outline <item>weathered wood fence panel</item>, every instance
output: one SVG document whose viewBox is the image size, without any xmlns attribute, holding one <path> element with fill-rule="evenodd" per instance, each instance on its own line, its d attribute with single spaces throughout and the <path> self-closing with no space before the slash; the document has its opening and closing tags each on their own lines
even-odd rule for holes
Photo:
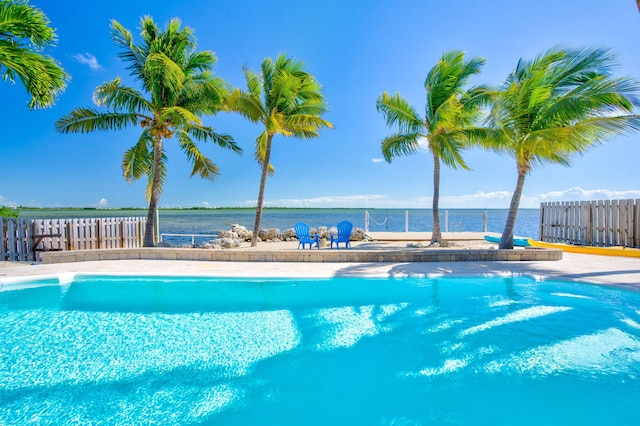
<svg viewBox="0 0 640 426">
<path fill-rule="evenodd" d="M 0 260 L 28 260 L 29 249 L 26 243 L 28 239 L 29 231 L 29 226 L 27 221 L 19 219 L 7 218 L 0 217 Z"/>
<path fill-rule="evenodd" d="M 597 247 L 619 246 L 640 248 L 640 200 L 626 199 L 628 200 L 607 200 L 571 202 L 557 202 L 541 203 L 540 212 L 540 241 L 557 242 L 578 245 L 599 246 Z"/>
<path fill-rule="evenodd" d="M 146 217 L 85 218 L 63 219 L 44 219 L 4 218 L 0 217 L 0 260 L 19 261 L 38 260 L 38 252 L 45 251 L 72 250 L 89 250 L 103 248 L 133 248 L 142 246 Z"/>
</svg>

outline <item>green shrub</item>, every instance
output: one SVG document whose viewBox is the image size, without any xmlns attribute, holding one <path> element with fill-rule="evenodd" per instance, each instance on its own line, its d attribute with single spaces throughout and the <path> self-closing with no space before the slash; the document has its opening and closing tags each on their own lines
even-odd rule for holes
<svg viewBox="0 0 640 426">
<path fill-rule="evenodd" d="M 17 218 L 19 215 L 19 211 L 15 209 L 5 206 L 0 206 L 0 217 L 13 218 Z"/>
</svg>

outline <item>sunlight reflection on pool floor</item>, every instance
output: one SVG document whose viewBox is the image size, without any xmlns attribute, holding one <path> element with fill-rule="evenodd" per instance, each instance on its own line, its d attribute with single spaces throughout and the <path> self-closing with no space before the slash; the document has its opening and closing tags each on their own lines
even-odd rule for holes
<svg viewBox="0 0 640 426">
<path fill-rule="evenodd" d="M 640 299 L 637 294 L 577 284 L 547 282 L 520 277 L 491 279 L 297 280 L 225 280 L 208 282 L 123 280 L 111 284 L 107 279 L 39 288 L 0 292 L 0 311 L 3 323 L 0 338 L 0 424 L 41 423 L 176 424 L 210 422 L 218 424 L 391 424 L 399 419 L 408 424 L 477 424 L 492 419 L 492 424 L 541 424 L 553 419 L 613 424 L 629 424 L 640 388 Z M 584 407 L 583 400 L 599 399 L 600 404 Z M 550 404 L 561 396 L 565 404 Z M 544 411 L 533 408 L 548 403 Z M 137 296 L 132 301 L 123 291 Z"/>
</svg>

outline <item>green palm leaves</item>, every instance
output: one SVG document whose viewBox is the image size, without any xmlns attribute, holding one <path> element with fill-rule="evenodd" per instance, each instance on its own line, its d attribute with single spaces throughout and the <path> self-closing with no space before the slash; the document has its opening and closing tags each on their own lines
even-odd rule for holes
<svg viewBox="0 0 640 426">
<path fill-rule="evenodd" d="M 131 75 L 141 84 L 141 90 L 126 86 L 119 77 L 100 86 L 94 92 L 93 101 L 97 106 L 107 108 L 107 112 L 91 108 L 78 108 L 56 122 L 56 129 L 62 133 L 86 133 L 95 131 L 116 130 L 139 124 L 142 128 L 142 132 L 135 145 L 124 153 L 122 163 L 123 174 L 126 180 L 135 180 L 144 176 L 148 177 L 147 198 L 150 202 L 144 246 L 153 246 L 153 225 L 155 221 L 155 212 L 166 174 L 166 157 L 163 145 L 165 139 L 175 139 L 192 165 L 191 175 L 212 181 L 218 174 L 218 167 L 199 150 L 198 142 L 212 142 L 223 148 L 241 152 L 231 136 L 216 133 L 214 129 L 202 124 L 201 117 L 222 110 L 229 90 L 227 83 L 212 74 L 211 69 L 216 61 L 215 55 L 210 51 L 197 52 L 193 30 L 188 27 L 182 28 L 179 19 L 172 19 L 162 31 L 149 16 L 141 18 L 141 43 L 136 44 L 132 33 L 116 21 L 112 21 L 112 38 L 120 49 L 120 58 L 126 63 Z"/>
<path fill-rule="evenodd" d="M 320 117 L 328 110 L 321 91 L 322 87 L 313 76 L 304 71 L 302 62 L 281 53 L 275 61 L 271 58 L 267 58 L 262 62 L 260 74 L 244 68 L 247 91 L 235 90 L 229 98 L 228 103 L 230 109 L 239 113 L 254 122 L 261 122 L 265 128 L 264 132 L 257 138 L 256 148 L 256 158 L 261 164 L 265 159 L 266 140 L 271 136 L 278 134 L 285 136 L 304 138 L 314 138 L 319 136 L 319 130 L 324 127 L 332 128 L 332 124 Z"/>
<path fill-rule="evenodd" d="M 611 73 L 615 58 L 611 51 L 601 48 L 569 49 L 558 47 L 545 52 L 532 60 L 521 59 L 501 88 L 491 89 L 481 86 L 467 90 L 463 89 L 470 77 L 478 73 L 485 61 L 481 58 L 464 59 L 464 53 L 457 51 L 445 53 L 440 60 L 429 72 L 425 81 L 426 103 L 424 119 L 400 94 L 390 95 L 385 92 L 378 98 L 377 108 L 384 116 L 389 127 L 397 128 L 397 132 L 382 140 L 381 151 L 389 163 L 397 156 L 413 154 L 420 151 L 425 142 L 434 159 L 434 193 L 433 202 L 434 228 L 432 243 L 440 240 L 438 209 L 440 161 L 452 168 L 468 168 L 461 156 L 461 151 L 468 145 L 476 145 L 513 156 L 516 161 L 518 178 L 499 248 L 513 248 L 513 235 L 517 213 L 525 178 L 533 166 L 548 163 L 569 164 L 571 156 L 615 136 L 640 129 L 640 116 L 632 113 L 638 105 L 639 81 L 627 78 L 614 78 Z M 476 124 L 484 107 L 489 107 L 485 125 L 481 127 Z"/>
<path fill-rule="evenodd" d="M 613 78 L 609 72 L 614 63 L 614 57 L 607 49 L 564 50 L 556 47 L 531 61 L 521 60 L 496 96 L 489 120 L 490 127 L 496 131 L 492 136 L 493 143 L 489 143 L 488 147 L 514 156 L 518 164 L 528 170 L 532 165 L 550 162 L 568 164 L 570 154 L 583 151 L 591 146 L 632 129 L 638 130 L 638 118 L 629 114 L 637 102 L 638 83 L 628 78 Z"/>
<path fill-rule="evenodd" d="M 34 109 L 47 107 L 53 104 L 57 96 L 65 89 L 69 77 L 57 62 L 52 57 L 39 53 L 47 47 L 54 45 L 56 41 L 55 31 L 49 26 L 50 22 L 42 11 L 29 5 L 27 1 L 19 1 L 1 0 L 0 5 L 0 72 L 3 78 L 12 82 L 19 78 L 31 97 L 28 107 Z"/>
<path fill-rule="evenodd" d="M 476 57 L 466 60 L 462 51 L 452 51 L 444 54 L 435 66 L 429 71 L 424 84 L 426 95 L 424 118 L 398 93 L 391 95 L 384 91 L 377 101 L 377 109 L 385 118 L 387 126 L 396 129 L 395 133 L 384 138 L 381 145 L 381 150 L 388 163 L 398 156 L 414 154 L 420 151 L 425 143 L 434 160 L 434 182 L 432 243 L 441 243 L 441 235 L 438 210 L 440 178 L 440 161 L 452 168 L 468 168 L 461 155 L 467 139 L 467 132 L 471 131 L 473 122 L 479 116 L 483 103 L 487 101 L 487 91 L 480 87 L 469 90 L 465 88 L 471 76 L 478 74 L 485 63 L 484 59 Z"/>
<path fill-rule="evenodd" d="M 228 108 L 237 112 L 253 122 L 259 122 L 264 126 L 264 130 L 256 139 L 255 157 L 262 168 L 262 172 L 252 244 L 256 245 L 262 211 L 267 173 L 273 173 L 273 167 L 269 164 L 272 140 L 275 135 L 303 138 L 314 138 L 319 136 L 319 131 L 324 127 L 333 128 L 332 124 L 321 117 L 328 109 L 321 91 L 322 87 L 313 76 L 303 69 L 303 62 L 280 53 L 275 60 L 267 58 L 262 62 L 260 74 L 244 68 L 244 74 L 247 85 L 247 91 L 237 89 L 232 92 L 228 100 Z"/>
<path fill-rule="evenodd" d="M 611 138 L 635 130 L 640 130 L 640 116 L 631 113 L 638 102 L 639 82 L 628 78 L 614 78 L 610 72 L 615 64 L 615 57 L 609 50 L 596 48 L 578 49 L 553 48 L 532 60 L 520 60 L 516 68 L 508 77 L 504 84 L 494 95 L 486 134 L 477 133 L 478 141 L 487 148 L 513 156 L 517 165 L 518 180 L 499 248 L 513 248 L 513 235 L 515 220 L 525 178 L 533 166 L 548 163 L 568 164 L 572 155 Z"/>
</svg>

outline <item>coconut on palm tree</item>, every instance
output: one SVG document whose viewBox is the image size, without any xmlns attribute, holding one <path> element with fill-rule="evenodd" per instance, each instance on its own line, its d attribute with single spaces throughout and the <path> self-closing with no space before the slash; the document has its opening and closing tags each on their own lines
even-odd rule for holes
<svg viewBox="0 0 640 426">
<path fill-rule="evenodd" d="M 224 98 L 228 93 L 228 85 L 221 79 L 212 74 L 211 70 L 217 59 L 212 51 L 195 51 L 196 43 L 193 31 L 190 27 L 181 28 L 180 20 L 173 18 L 163 31 L 156 24 L 151 17 L 146 16 L 141 19 L 141 43 L 136 44 L 130 31 L 116 21 L 112 21 L 112 38 L 121 51 L 120 56 L 128 65 L 130 75 L 141 84 L 140 90 L 127 85 L 117 78 L 98 87 L 94 93 L 94 101 L 99 107 L 104 106 L 108 111 L 102 111 L 92 108 L 77 108 L 56 122 L 57 131 L 64 133 L 86 133 L 95 131 L 120 130 L 130 126 L 141 125 L 142 131 L 136 143 L 123 154 L 122 168 L 125 179 L 135 180 L 147 175 L 147 197 L 149 207 L 143 245 L 148 248 L 154 245 L 153 227 L 156 222 L 156 213 L 166 171 L 164 140 L 175 139 L 193 166 L 191 176 L 197 175 L 206 180 L 214 180 L 219 173 L 216 165 L 200 151 L 197 143 L 210 141 L 221 147 L 238 152 L 242 151 L 229 135 L 215 133 L 213 128 L 203 125 L 201 117 L 221 111 Z"/>
<path fill-rule="evenodd" d="M 260 74 L 245 68 L 244 73 L 247 85 L 247 92 L 239 89 L 234 90 L 228 99 L 228 105 L 230 109 L 239 113 L 253 122 L 260 122 L 265 128 L 257 138 L 255 156 L 262 169 L 255 221 L 251 246 L 256 247 L 262 213 L 267 175 L 274 172 L 270 160 L 273 139 L 275 135 L 303 138 L 314 138 L 319 136 L 319 130 L 324 127 L 333 128 L 332 124 L 320 117 L 327 112 L 327 105 L 321 91 L 322 87 L 312 75 L 303 69 L 303 62 L 280 53 L 275 60 L 267 58 L 262 61 Z"/>
<path fill-rule="evenodd" d="M 17 77 L 22 82 L 31 98 L 28 104 L 29 109 L 45 108 L 53 104 L 57 96 L 65 89 L 69 77 L 56 60 L 41 52 L 46 48 L 54 45 L 57 40 L 55 30 L 50 27 L 50 22 L 46 15 L 39 9 L 29 5 L 27 1 L 12 0 L 1 0 L 0 5 L 0 73 L 4 80 L 8 80 L 13 83 Z"/>
<path fill-rule="evenodd" d="M 634 107 L 638 105 L 639 82 L 630 78 L 616 78 L 611 75 L 615 57 L 610 50 L 601 48 L 569 49 L 558 47 L 543 53 L 532 60 L 521 60 L 502 86 L 494 95 L 492 108 L 488 117 L 488 129 L 486 133 L 477 133 L 478 139 L 485 147 L 515 157 L 517 179 L 499 249 L 512 249 L 516 218 L 525 178 L 534 166 L 549 163 L 568 165 L 572 155 L 583 152 L 594 145 L 631 131 L 640 129 L 640 116 L 633 114 Z"/>
<path fill-rule="evenodd" d="M 463 51 L 451 51 L 444 54 L 435 66 L 428 72 L 424 85 L 427 94 L 424 118 L 398 93 L 391 95 L 384 91 L 377 101 L 377 110 L 383 114 L 389 127 L 395 127 L 397 132 L 384 138 L 381 145 L 382 153 L 387 162 L 391 162 L 396 156 L 419 153 L 425 143 L 433 158 L 433 199 L 432 203 L 433 225 L 431 244 L 441 243 L 442 239 L 439 215 L 440 169 L 441 162 L 450 167 L 469 169 L 462 157 L 461 152 L 466 146 L 467 138 L 466 134 L 480 114 L 480 108 L 486 100 L 486 89 L 480 86 L 469 90 L 465 88 L 471 76 L 479 73 L 485 62 L 484 58 L 475 57 L 465 60 Z"/>
</svg>

